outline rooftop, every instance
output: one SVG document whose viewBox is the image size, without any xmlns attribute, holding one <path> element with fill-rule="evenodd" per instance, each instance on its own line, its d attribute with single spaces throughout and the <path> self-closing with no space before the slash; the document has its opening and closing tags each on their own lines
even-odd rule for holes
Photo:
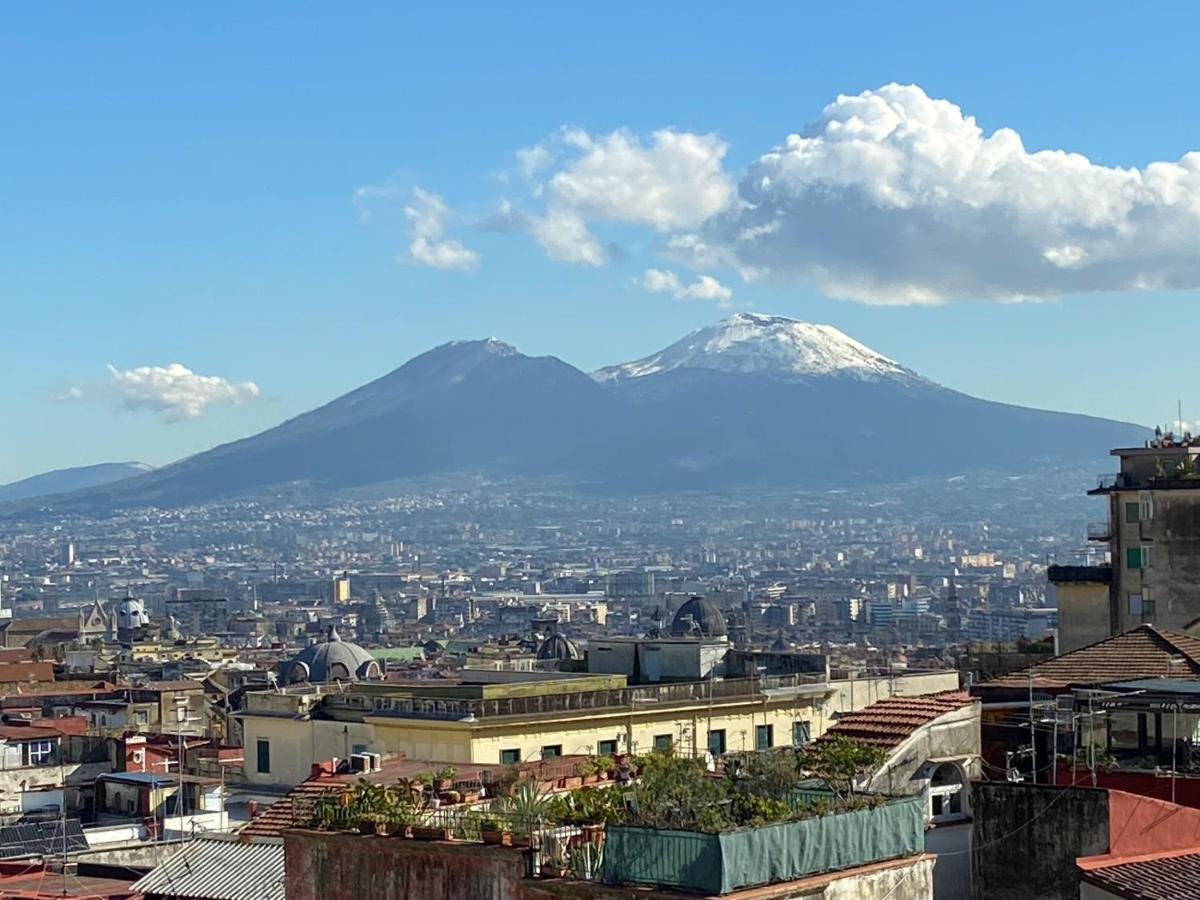
<svg viewBox="0 0 1200 900">
<path fill-rule="evenodd" d="M 933 722 L 944 715 L 970 706 L 979 701 L 964 692 L 956 691 L 915 697 L 894 697 L 877 702 L 863 709 L 843 715 L 818 741 L 834 736 L 845 736 L 862 743 L 888 750 L 896 748 L 920 728 Z"/>
<path fill-rule="evenodd" d="M 1109 863 L 1106 857 L 1093 861 L 1084 859 L 1079 862 L 1083 880 L 1104 890 L 1113 895 L 1130 900 L 1194 900 L 1200 896 L 1200 847 L 1194 849 L 1118 859 Z"/>
<path fill-rule="evenodd" d="M 157 894 L 180 898 L 202 898 L 206 900 L 235 900 L 251 897 L 267 900 L 284 900 L 284 849 L 281 841 L 253 842 L 214 838 L 202 838 L 190 842 L 133 885 L 134 890 L 146 894 Z"/>
<path fill-rule="evenodd" d="M 1110 684 L 1148 678 L 1200 678 L 1200 640 L 1183 633 L 1157 629 L 1151 625 L 1143 625 L 1130 631 L 1075 650 L 979 685 L 978 689 L 1033 687 L 1043 689 L 1064 688 L 1075 686 Z"/>
</svg>

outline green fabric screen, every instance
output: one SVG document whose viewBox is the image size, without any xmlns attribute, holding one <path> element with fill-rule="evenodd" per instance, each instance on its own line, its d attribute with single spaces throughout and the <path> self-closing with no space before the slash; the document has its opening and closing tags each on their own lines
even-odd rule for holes
<svg viewBox="0 0 1200 900">
<path fill-rule="evenodd" d="M 895 799 L 880 807 L 755 828 L 747 828 L 716 835 L 612 825 L 607 828 L 603 878 L 609 884 L 629 883 L 689 889 L 709 893 L 725 893 L 758 885 L 789 881 L 820 873 L 846 869 L 882 860 L 921 853 L 924 846 L 924 804 L 919 797 Z"/>
</svg>

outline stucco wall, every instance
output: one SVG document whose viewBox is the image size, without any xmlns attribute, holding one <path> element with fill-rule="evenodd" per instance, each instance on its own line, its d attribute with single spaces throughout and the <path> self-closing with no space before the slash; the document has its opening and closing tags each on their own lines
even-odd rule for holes
<svg viewBox="0 0 1200 900">
<path fill-rule="evenodd" d="M 1109 841 L 1109 804 L 1106 790 L 1069 788 L 1002 782 L 976 782 L 972 791 L 974 818 L 973 844 L 974 896 L 988 900 L 1027 900 L 1032 897 L 1048 900 L 1075 900 L 1080 893 L 1076 858 L 1106 853 Z"/>
<path fill-rule="evenodd" d="M 285 893 L 289 900 L 328 900 L 332 897 L 373 898 L 377 900 L 521 900 L 520 885 L 526 870 L 523 850 L 471 844 L 448 844 L 410 840 L 308 832 L 290 832 L 285 835 Z"/>
<path fill-rule="evenodd" d="M 1111 637 L 1109 585 L 1097 582 L 1090 583 L 1049 585 L 1055 596 L 1047 598 L 1047 602 L 1055 605 L 1058 611 L 1058 653 L 1065 653 Z"/>
<path fill-rule="evenodd" d="M 249 784 L 291 786 L 308 779 L 313 763 L 334 757 L 345 758 L 355 745 L 366 744 L 369 751 L 375 751 L 373 729 L 369 724 L 324 721 L 320 722 L 280 717 L 260 717 L 248 716 L 244 719 L 245 733 L 245 766 L 246 778 Z M 270 741 L 270 772 L 260 774 L 257 769 L 257 741 L 260 737 Z"/>
</svg>

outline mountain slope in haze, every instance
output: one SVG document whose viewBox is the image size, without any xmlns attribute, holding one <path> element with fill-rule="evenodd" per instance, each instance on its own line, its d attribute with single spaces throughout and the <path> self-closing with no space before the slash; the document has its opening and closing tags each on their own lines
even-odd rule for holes
<svg viewBox="0 0 1200 900">
<path fill-rule="evenodd" d="M 151 471 L 153 467 L 137 462 L 118 462 L 53 470 L 0 486 L 0 502 L 18 501 L 75 491 L 123 480 Z"/>
<path fill-rule="evenodd" d="M 108 491 L 102 489 L 77 499 L 108 504 L 176 504 L 197 502 L 287 483 L 306 482 L 332 489 L 356 487 L 401 478 L 469 471 L 487 472 L 499 476 L 574 475 L 580 455 L 587 450 L 588 418 L 605 414 L 611 400 L 607 391 L 585 374 L 553 357 L 527 357 L 501 341 L 457 341 L 423 353 L 394 371 L 323 406 L 252 437 L 216 447 Z"/>
<path fill-rule="evenodd" d="M 934 383 L 832 328 L 773 316 L 739 314 L 696 332 L 643 360 L 602 369 L 590 376 L 553 357 L 528 357 L 498 340 L 454 342 L 422 354 L 384 377 L 258 435 L 215 448 L 141 476 L 62 498 L 62 508 L 187 504 L 299 483 L 330 490 L 358 488 L 396 479 L 464 473 L 501 477 L 547 478 L 619 492 L 676 489 L 727 490 L 747 485 L 830 486 L 856 481 L 892 481 L 916 475 L 953 475 L 972 471 L 1031 472 L 1038 466 L 1097 462 L 1114 446 L 1137 444 L 1149 433 L 1139 426 L 1084 416 L 1036 410 L 978 399 Z"/>
</svg>

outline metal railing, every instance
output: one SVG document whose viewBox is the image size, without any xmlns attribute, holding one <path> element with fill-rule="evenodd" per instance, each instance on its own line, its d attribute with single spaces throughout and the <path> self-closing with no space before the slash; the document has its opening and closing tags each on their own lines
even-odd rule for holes
<svg viewBox="0 0 1200 900">
<path fill-rule="evenodd" d="M 820 685 L 826 681 L 824 674 L 797 674 L 789 675 L 648 685 L 625 688 L 576 691 L 521 697 L 469 700 L 422 697 L 347 697 L 345 703 L 369 709 L 374 715 L 445 720 L 468 720 L 509 716 L 532 715 L 656 705 L 716 702 L 758 697 L 768 692 L 794 690 L 804 686 Z"/>
<path fill-rule="evenodd" d="M 1087 524 L 1087 539 L 1090 541 L 1108 541 L 1111 537 L 1112 530 L 1109 521 L 1096 521 Z"/>
</svg>

